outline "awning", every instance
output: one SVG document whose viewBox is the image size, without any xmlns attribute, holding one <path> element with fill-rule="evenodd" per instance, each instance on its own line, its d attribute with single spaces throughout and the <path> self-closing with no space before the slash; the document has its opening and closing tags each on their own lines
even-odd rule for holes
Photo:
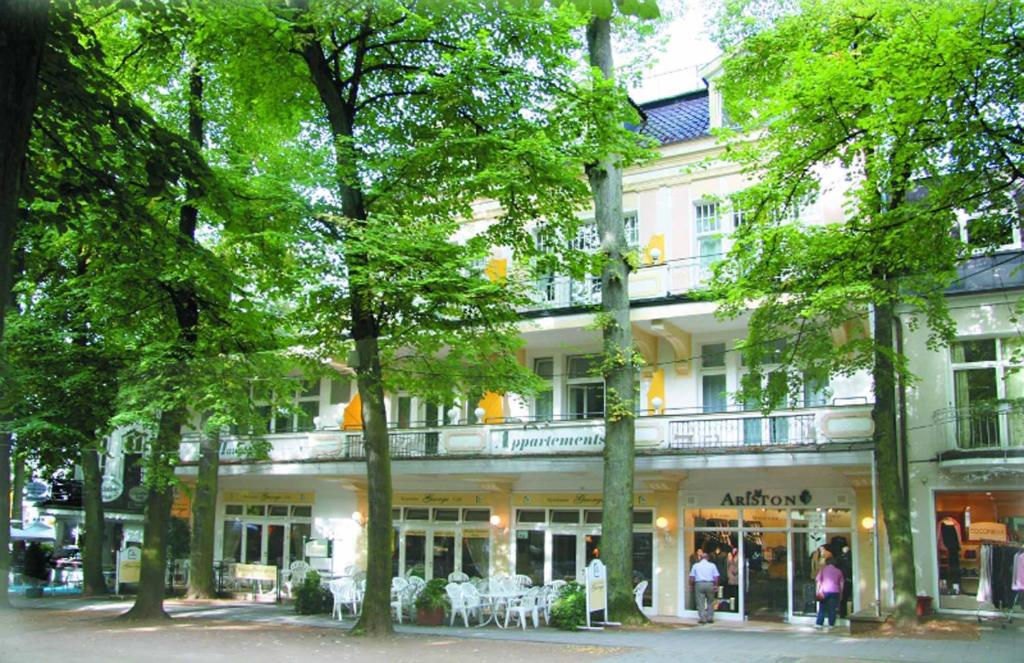
<svg viewBox="0 0 1024 663">
<path fill-rule="evenodd" d="M 56 541 L 56 534 L 54 528 L 37 521 L 23 529 L 11 527 L 10 532 L 10 539 L 13 541 Z"/>
</svg>

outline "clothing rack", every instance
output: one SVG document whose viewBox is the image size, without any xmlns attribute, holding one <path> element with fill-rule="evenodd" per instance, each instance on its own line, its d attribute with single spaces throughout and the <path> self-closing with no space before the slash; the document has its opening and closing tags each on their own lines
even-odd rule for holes
<svg viewBox="0 0 1024 663">
<path fill-rule="evenodd" d="M 1012 623 L 1015 608 L 1019 603 L 1024 608 L 1022 601 L 1024 598 L 1024 591 L 1016 590 L 1011 589 L 1010 593 L 1011 597 L 1008 608 L 997 608 L 993 605 L 996 610 L 1003 612 L 1002 616 L 1006 621 L 1007 624 Z M 984 546 L 988 546 L 994 548 L 1007 548 L 1024 551 L 1024 543 L 990 540 L 982 540 L 979 543 L 979 555 L 984 555 Z M 983 618 L 982 614 L 983 606 L 979 601 L 977 613 L 977 619 L 980 624 Z M 1012 582 L 1012 569 L 1011 571 L 1011 584 Z M 991 567 L 989 571 L 991 574 Z"/>
</svg>

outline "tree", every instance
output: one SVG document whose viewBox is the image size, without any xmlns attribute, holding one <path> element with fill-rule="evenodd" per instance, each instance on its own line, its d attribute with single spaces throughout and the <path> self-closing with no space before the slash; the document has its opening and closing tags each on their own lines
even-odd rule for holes
<svg viewBox="0 0 1024 663">
<path fill-rule="evenodd" d="M 0 114 L 5 118 L 0 134 L 0 341 L 4 332 L 4 314 L 10 300 L 11 280 L 11 259 L 18 218 L 18 204 L 25 158 L 35 106 L 40 62 L 47 35 L 49 4 L 46 0 L 1 0 L 0 5 Z M 9 536 L 11 444 L 10 431 L 0 429 L 0 512 L 3 522 L 0 528 L 0 608 L 8 605 Z"/>
<path fill-rule="evenodd" d="M 220 17 L 217 25 L 236 29 L 231 38 L 245 43 L 246 59 L 231 63 L 247 105 L 260 113 L 259 131 L 291 126 L 290 155 L 306 149 L 305 170 L 292 189 L 330 190 L 311 205 L 305 258 L 312 280 L 303 309 L 307 327 L 317 331 L 305 344 L 327 357 L 351 356 L 361 400 L 368 483 L 368 559 L 366 599 L 357 630 L 374 635 L 390 634 L 391 473 L 384 404 L 385 390 L 404 388 L 450 403 L 454 394 L 531 389 L 536 380 L 515 363 L 517 304 L 525 300 L 512 279 L 485 279 L 480 266 L 494 245 L 508 246 L 524 257 L 536 253 L 537 244 L 526 223 L 543 218 L 536 232 L 547 245 L 567 244 L 577 225 L 575 213 L 584 201 L 580 101 L 573 78 L 571 27 L 579 24 L 576 14 L 517 3 L 501 6 L 477 3 L 397 2 L 355 3 L 297 2 L 269 11 L 258 2 Z M 487 197 L 502 204 L 501 216 L 468 232 L 461 224 L 473 218 L 473 202 Z M 281 99 L 287 99 L 291 114 L 281 114 Z"/>
<path fill-rule="evenodd" d="M 605 383 L 605 443 L 603 452 L 602 549 L 607 566 L 609 619 L 625 623 L 644 623 L 648 621 L 635 602 L 633 594 L 633 512 L 635 457 L 635 423 L 638 355 L 632 340 L 628 284 L 631 267 L 622 206 L 622 170 L 641 156 L 635 136 L 615 135 L 626 131 L 625 124 L 632 121 L 622 110 L 629 112 L 624 90 L 616 83 L 611 34 L 613 8 L 611 2 L 583 0 L 574 4 L 590 14 L 586 30 L 586 45 L 595 89 L 600 90 L 605 103 L 594 108 L 592 119 L 597 131 L 616 137 L 607 143 L 621 148 L 600 154 L 595 162 L 587 164 L 586 171 L 594 200 L 596 225 L 601 239 L 600 260 L 602 286 L 600 319 L 603 339 L 603 358 L 601 370 Z M 656 19 L 659 13 L 655 0 L 617 2 L 621 13 Z"/>
<path fill-rule="evenodd" d="M 906 449 L 896 430 L 896 378 L 911 378 L 892 338 L 896 312 L 901 306 L 911 325 L 927 324 L 933 349 L 949 341 L 954 331 L 943 296 L 960 260 L 974 249 L 993 246 L 1016 219 L 1014 195 L 1021 184 L 1021 81 L 1017 74 L 1024 59 L 1019 33 L 1024 15 L 1018 2 L 859 2 L 808 0 L 800 2 L 728 2 L 718 34 L 727 56 L 720 84 L 732 129 L 722 132 L 728 140 L 725 157 L 739 161 L 756 183 L 733 198 L 733 205 L 746 212 L 727 260 L 716 268 L 711 295 L 719 299 L 723 316 L 750 315 L 749 335 L 742 348 L 750 373 L 740 398 L 756 398 L 767 411 L 795 396 L 803 379 L 870 370 L 874 381 L 873 413 L 879 484 L 892 564 L 898 618 L 911 619 L 915 602 L 915 571 L 907 494 Z M 799 221 L 800 209 L 835 181 L 837 168 L 846 170 L 845 223 L 812 226 Z M 767 379 L 758 366 L 769 357 L 794 371 Z M 959 214 L 971 218 L 968 239 L 956 232 Z M 870 315 L 872 334 L 861 331 L 860 321 Z"/>
</svg>

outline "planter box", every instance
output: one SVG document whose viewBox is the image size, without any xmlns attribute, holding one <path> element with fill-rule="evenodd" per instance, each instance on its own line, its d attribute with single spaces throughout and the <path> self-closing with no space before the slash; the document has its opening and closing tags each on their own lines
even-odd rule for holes
<svg viewBox="0 0 1024 663">
<path fill-rule="evenodd" d="M 439 626 L 444 624 L 445 611 L 443 607 L 436 607 L 434 608 L 417 608 L 416 613 L 416 620 L 418 625 Z"/>
</svg>

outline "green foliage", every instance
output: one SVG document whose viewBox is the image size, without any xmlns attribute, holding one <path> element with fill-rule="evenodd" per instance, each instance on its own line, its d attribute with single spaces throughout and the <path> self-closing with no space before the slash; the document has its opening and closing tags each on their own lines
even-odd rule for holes
<svg viewBox="0 0 1024 663">
<path fill-rule="evenodd" d="M 727 3 L 719 37 L 728 54 L 719 83 L 732 127 L 721 132 L 728 158 L 741 164 L 755 185 L 731 197 L 731 205 L 746 211 L 728 260 L 718 266 L 709 296 L 720 301 L 723 317 L 745 315 L 756 300 L 742 352 L 755 373 L 739 398 L 770 409 L 798 390 L 805 373 L 822 377 L 872 368 L 876 351 L 890 355 L 905 375 L 905 362 L 864 334 L 833 334 L 836 329 L 858 327 L 873 306 L 903 304 L 909 326 L 927 325 L 933 349 L 947 342 L 955 331 L 942 294 L 956 275 L 956 265 L 975 250 L 994 247 L 1018 214 L 1013 195 L 1022 180 L 1024 153 L 1017 138 L 1024 127 L 1019 101 L 1024 85 L 1016 73 L 1024 64 L 1024 49 L 1012 45 L 1024 11 L 1016 2 L 933 2 L 781 0 Z M 843 224 L 811 225 L 794 218 L 838 187 L 845 188 Z M 788 369 L 789 384 L 766 382 L 757 366 L 772 362 Z M 970 246 L 954 230 L 963 213 L 975 220 Z M 775 355 L 775 342 L 786 341 L 785 352 Z"/>
<path fill-rule="evenodd" d="M 447 582 L 444 578 L 434 578 L 426 583 L 416 598 L 414 606 L 418 609 L 425 609 L 448 608 L 450 604 L 445 589 Z"/>
<path fill-rule="evenodd" d="M 320 576 L 316 571 L 310 570 L 303 581 L 294 590 L 295 599 L 294 603 L 295 611 L 299 614 L 305 615 L 331 613 L 333 609 L 333 597 L 328 588 L 322 586 Z"/>
<path fill-rule="evenodd" d="M 574 631 L 586 624 L 586 598 L 584 586 L 577 582 L 571 581 L 561 590 L 551 609 L 551 620 L 556 627 L 562 630 Z"/>
</svg>

